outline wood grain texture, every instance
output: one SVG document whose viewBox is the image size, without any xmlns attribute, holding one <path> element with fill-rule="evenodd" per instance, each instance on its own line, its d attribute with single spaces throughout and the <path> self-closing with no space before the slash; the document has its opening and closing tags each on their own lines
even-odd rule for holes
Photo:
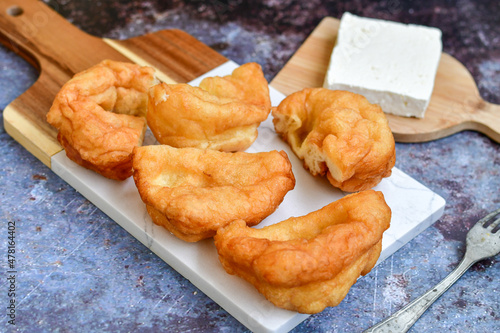
<svg viewBox="0 0 500 333">
<path fill-rule="evenodd" d="M 227 61 L 227 59 L 193 37 L 180 30 L 165 30 L 126 40 L 104 40 L 83 32 L 71 24 L 57 13 L 40 1 L 32 0 L 1 0 L 0 5 L 0 42 L 24 58 L 39 70 L 40 76 L 30 88 L 6 107 L 3 113 L 5 129 L 11 136 L 45 164 L 50 167 L 51 156 L 62 149 L 56 139 L 57 131 L 46 122 L 46 115 L 55 96 L 63 84 L 69 80 L 74 74 L 90 67 L 105 59 L 134 62 L 144 65 L 151 65 L 159 71 L 158 78 L 168 82 L 188 82 Z"/>
<path fill-rule="evenodd" d="M 481 132 L 500 143 L 500 106 L 484 101 L 480 96 L 475 81 L 469 72 L 458 60 L 443 52 L 435 81 L 435 85 L 429 106 L 423 119 L 402 117 L 387 114 L 396 142 L 420 142 L 433 140 L 444 137 L 463 130 L 473 130 Z M 273 80 L 270 85 L 287 95 L 308 87 L 322 87 L 340 23 L 338 19 L 326 17 L 318 26 Z"/>
</svg>

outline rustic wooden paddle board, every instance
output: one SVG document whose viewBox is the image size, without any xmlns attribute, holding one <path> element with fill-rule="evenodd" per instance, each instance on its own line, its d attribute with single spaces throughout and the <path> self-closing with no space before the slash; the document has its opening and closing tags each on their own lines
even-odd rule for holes
<svg viewBox="0 0 500 333">
<path fill-rule="evenodd" d="M 188 82 L 229 60 L 188 34 L 179 30 L 164 30 L 126 40 L 101 39 L 82 32 L 57 13 L 40 1 L 30 0 L 1 0 L 0 5 L 0 42 L 25 58 L 40 71 L 40 76 L 30 88 L 11 103 L 4 110 L 4 127 L 11 136 L 45 164 L 50 167 L 51 156 L 62 149 L 56 138 L 58 132 L 46 122 L 46 115 L 55 96 L 63 84 L 75 74 L 96 64 L 105 59 L 133 62 L 154 67 L 160 80 L 170 83 L 177 82 Z"/>
<path fill-rule="evenodd" d="M 387 116 L 396 141 L 401 142 L 419 142 L 428 141 L 444 137 L 463 130 L 475 130 L 483 133 L 495 141 L 500 142 L 500 105 L 489 103 L 481 98 L 474 80 L 470 73 L 458 60 L 443 52 L 440 62 L 430 103 L 423 119 L 410 118 L 391 115 Z M 318 26 L 273 80 L 270 85 L 287 95 L 307 87 L 322 87 L 338 31 L 340 20 L 328 16 L 322 20 Z"/>
</svg>

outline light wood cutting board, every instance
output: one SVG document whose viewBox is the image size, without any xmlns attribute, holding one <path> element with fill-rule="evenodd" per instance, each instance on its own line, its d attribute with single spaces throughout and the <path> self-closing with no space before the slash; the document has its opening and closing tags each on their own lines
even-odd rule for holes
<svg viewBox="0 0 500 333">
<path fill-rule="evenodd" d="M 30 88 L 6 107 L 3 114 L 5 129 L 11 136 L 45 164 L 50 167 L 51 157 L 62 149 L 56 138 L 58 132 L 46 122 L 46 115 L 56 94 L 64 83 L 75 74 L 105 59 L 134 62 L 143 65 L 148 65 L 157 68 L 157 75 L 163 82 L 188 82 L 229 60 L 188 34 L 179 30 L 164 30 L 142 36 L 120 41 L 98 38 L 82 32 L 57 13 L 40 1 L 32 0 L 1 0 L 0 5 L 0 42 L 26 59 L 39 70 L 40 76 Z"/>
<path fill-rule="evenodd" d="M 481 132 L 500 143 L 500 105 L 489 103 L 481 98 L 474 80 L 470 73 L 458 60 L 443 52 L 435 81 L 434 89 L 429 106 L 423 119 L 410 118 L 391 115 L 387 116 L 396 141 L 401 142 L 420 142 L 433 140 L 444 137 L 463 130 L 473 130 Z M 334 46 L 340 22 L 338 19 L 328 17 L 323 19 L 317 27 L 274 79 L 271 83 L 273 87 L 287 95 L 307 87 L 321 87 L 329 64 L 330 56 Z"/>
</svg>

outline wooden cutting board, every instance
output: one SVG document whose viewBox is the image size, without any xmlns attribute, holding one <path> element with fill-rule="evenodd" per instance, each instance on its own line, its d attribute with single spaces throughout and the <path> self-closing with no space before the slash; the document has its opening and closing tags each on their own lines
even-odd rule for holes
<svg viewBox="0 0 500 333">
<path fill-rule="evenodd" d="M 179 30 L 164 30 L 126 40 L 101 39 L 82 32 L 57 13 L 40 1 L 32 0 L 1 0 L 0 5 L 0 42 L 20 55 L 39 70 L 40 76 L 30 88 L 6 107 L 3 114 L 5 129 L 11 136 L 45 164 L 50 167 L 51 157 L 62 149 L 56 138 L 58 132 L 46 122 L 46 115 L 56 94 L 64 83 L 77 73 L 105 59 L 134 62 L 143 65 L 148 65 L 157 69 L 157 75 L 163 82 L 188 82 L 229 60 L 188 34 Z"/>
<path fill-rule="evenodd" d="M 474 80 L 470 73 L 458 60 L 443 52 L 435 81 L 435 85 L 429 106 L 423 119 L 387 115 L 396 141 L 401 142 L 417 142 L 428 141 L 444 137 L 463 130 L 475 130 L 483 133 L 495 141 L 500 142 L 500 105 L 489 103 L 481 98 Z M 307 87 L 321 87 L 329 64 L 330 56 L 334 46 L 340 22 L 338 19 L 328 17 L 323 19 L 317 27 L 274 79 L 271 83 L 273 87 L 287 95 Z"/>
</svg>

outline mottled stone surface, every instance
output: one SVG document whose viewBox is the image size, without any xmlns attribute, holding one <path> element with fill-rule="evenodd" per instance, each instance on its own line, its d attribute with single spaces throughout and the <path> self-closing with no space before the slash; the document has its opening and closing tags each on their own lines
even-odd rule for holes
<svg viewBox="0 0 500 333">
<path fill-rule="evenodd" d="M 74 332 L 78 331 L 197 332 L 246 332 L 246 328 L 74 190 L 6 134 L 3 125 L 0 129 L 0 205 L 2 264 L 0 291 L 0 307 L 7 307 L 7 221 L 16 221 L 17 279 L 17 314 L 15 327 L 8 324 L 5 309 L 0 316 L 1 330 Z M 365 16 L 436 26 L 443 31 L 444 51 L 459 59 L 471 72 L 484 100 L 500 104 L 500 13 L 498 1 L 360 1 L 242 1 L 107 1 L 59 0 L 48 3 L 76 26 L 94 35 L 116 38 L 126 38 L 165 28 L 181 28 L 236 62 L 257 61 L 262 65 L 269 80 L 273 78 L 323 17 L 328 15 L 338 17 L 345 11 Z M 457 264 L 463 255 L 465 233 L 479 217 L 500 206 L 500 146 L 482 134 L 466 131 L 434 142 L 397 145 L 397 167 L 444 197 L 448 202 L 442 218 L 359 281 L 340 305 L 310 317 L 296 328 L 293 332 L 359 332 L 394 312 L 444 278 Z M 499 256 L 477 264 L 425 313 L 411 332 L 491 332 L 500 330 Z M 7 48 L 0 47 L 0 106 L 1 110 L 36 80 L 38 73 Z"/>
</svg>

